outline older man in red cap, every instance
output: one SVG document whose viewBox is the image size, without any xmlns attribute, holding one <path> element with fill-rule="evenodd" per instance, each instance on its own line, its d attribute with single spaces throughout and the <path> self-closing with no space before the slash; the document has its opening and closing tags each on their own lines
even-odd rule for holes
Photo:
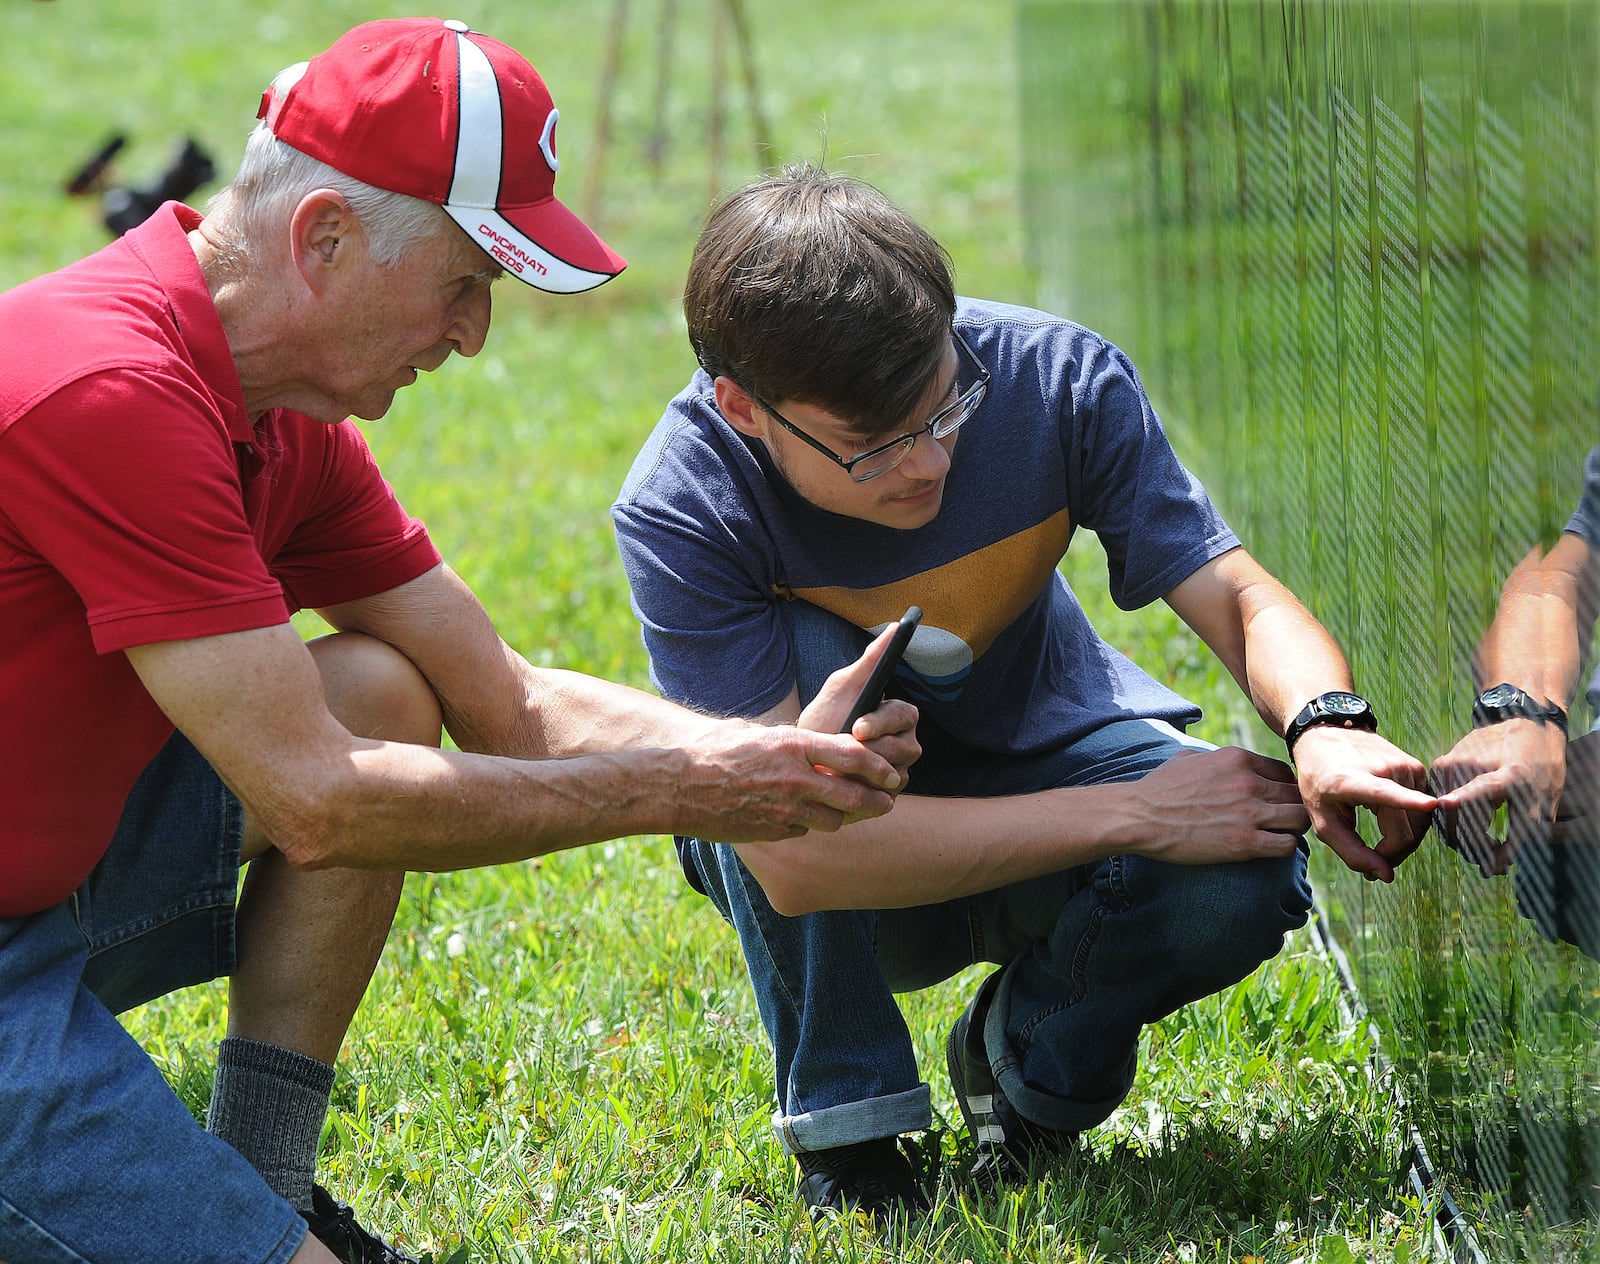
<svg viewBox="0 0 1600 1264">
<path fill-rule="evenodd" d="M 506 273 L 548 292 L 585 291 L 622 271 L 623 261 L 554 197 L 557 112 L 537 71 L 513 50 L 456 22 L 414 19 L 367 23 L 271 84 L 237 176 L 202 215 L 174 202 L 98 254 L 0 295 L 0 338 L 10 350 L 0 394 L 0 710 L 7 718 L 0 801 L 0 1260 L 10 1262 L 405 1260 L 312 1181 L 337 1050 L 382 948 L 406 869 L 459 869 L 644 832 L 771 840 L 887 812 L 917 751 L 910 705 L 890 702 L 839 736 L 838 722 L 870 662 L 839 672 L 832 695 L 784 730 L 713 720 L 585 675 L 534 669 L 502 642 L 482 607 L 397 502 L 348 417 L 381 418 L 398 390 L 486 340 L 492 281 Z M 229 975 L 230 1012 L 205 1132 L 112 1015 L 163 993 Z M 338 632 L 306 645 L 288 622 L 295 609 L 317 608 Z"/>
</svg>

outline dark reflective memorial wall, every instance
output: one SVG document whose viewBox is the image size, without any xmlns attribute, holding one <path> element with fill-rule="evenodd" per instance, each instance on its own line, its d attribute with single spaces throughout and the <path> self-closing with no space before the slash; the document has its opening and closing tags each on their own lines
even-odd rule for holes
<svg viewBox="0 0 1600 1264">
<path fill-rule="evenodd" d="M 1553 813 L 1531 770 L 1496 816 L 1440 822 L 1391 887 L 1369 888 L 1320 848 L 1315 857 L 1319 907 L 1376 1027 L 1432 1169 L 1487 1259 L 1600 1260 L 1600 878 L 1595 696 L 1584 697 L 1592 666 L 1595 559 L 1562 534 L 1585 495 L 1585 456 L 1600 443 L 1597 265 L 1597 80 L 1600 76 L 1600 6 L 1590 3 L 1033 3 L 1018 4 L 1025 210 L 1040 304 L 1094 327 L 1128 350 L 1185 457 L 1251 548 L 1334 630 L 1391 738 L 1430 764 L 1457 748 L 1474 724 L 1474 658 L 1515 571 L 1494 653 L 1529 673 L 1582 653 L 1561 794 Z M 1543 747 L 1559 777 L 1563 742 Z"/>
</svg>

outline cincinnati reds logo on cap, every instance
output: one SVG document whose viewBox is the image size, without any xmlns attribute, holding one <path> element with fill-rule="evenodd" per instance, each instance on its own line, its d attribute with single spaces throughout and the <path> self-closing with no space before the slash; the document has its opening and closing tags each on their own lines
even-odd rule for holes
<svg viewBox="0 0 1600 1264">
<path fill-rule="evenodd" d="M 520 53 L 453 20 L 393 19 L 356 26 L 325 52 L 280 74 L 264 94 L 259 116 L 280 140 L 363 182 L 437 203 L 486 251 L 515 277 L 545 291 L 576 292 L 593 288 L 620 272 L 627 264 L 554 196 L 558 112 L 541 77 Z"/>
</svg>

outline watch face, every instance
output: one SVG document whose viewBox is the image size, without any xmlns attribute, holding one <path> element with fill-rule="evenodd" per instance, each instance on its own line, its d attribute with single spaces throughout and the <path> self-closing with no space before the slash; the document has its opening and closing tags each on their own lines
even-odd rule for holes
<svg viewBox="0 0 1600 1264">
<path fill-rule="evenodd" d="M 1487 707 L 1498 707 L 1511 705 L 1519 701 L 1522 691 L 1513 685 L 1507 684 L 1499 684 L 1485 691 L 1480 697 L 1480 702 Z"/>
<path fill-rule="evenodd" d="M 1335 691 L 1324 694 L 1320 700 L 1327 711 L 1334 714 L 1347 715 L 1357 715 L 1366 711 L 1368 704 L 1359 696 L 1349 692 Z"/>
</svg>

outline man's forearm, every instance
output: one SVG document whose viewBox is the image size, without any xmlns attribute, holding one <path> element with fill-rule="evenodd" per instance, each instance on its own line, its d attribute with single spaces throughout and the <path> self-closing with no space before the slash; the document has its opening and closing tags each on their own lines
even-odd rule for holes
<svg viewBox="0 0 1600 1264">
<path fill-rule="evenodd" d="M 1124 849 L 1116 841 L 1122 787 L 1091 785 L 999 798 L 934 798 L 903 794 L 887 816 L 850 825 L 830 835 L 744 845 L 739 851 L 777 911 L 791 916 L 823 909 L 912 907 L 938 903 L 1081 865 L 1095 863 Z"/>
<path fill-rule="evenodd" d="M 702 740 L 719 722 L 643 691 L 572 671 L 533 667 L 508 647 L 503 647 L 513 685 L 503 710 L 469 716 L 446 710 L 446 727 L 460 749 L 530 759 L 560 758 L 668 746 L 690 746 Z"/>
<path fill-rule="evenodd" d="M 334 628 L 363 633 L 396 649 L 418 668 L 438 698 L 449 734 L 460 750 L 535 759 L 624 750 L 644 746 L 682 746 L 701 740 L 712 722 L 645 692 L 564 670 L 536 668 L 503 641 L 479 602 L 462 580 L 443 564 L 416 580 L 373 597 L 322 611 Z"/>
<path fill-rule="evenodd" d="M 836 829 L 847 820 L 880 815 L 893 804 L 886 783 L 897 774 L 892 765 L 849 737 L 753 726 L 723 726 L 693 748 L 664 747 L 531 761 L 356 739 L 343 749 L 298 762 L 299 775 L 241 794 L 269 837 L 293 862 L 302 865 L 446 870 L 515 860 L 592 842 L 639 834 L 683 833 L 750 843 Z"/>
<path fill-rule="evenodd" d="M 1503 682 L 1514 684 L 1535 698 L 1569 708 L 1577 689 L 1581 655 L 1579 632 L 1579 583 L 1589 552 L 1577 536 L 1566 536 L 1547 554 L 1532 550 L 1513 570 L 1504 584 L 1496 615 L 1480 641 L 1474 661 L 1475 683 L 1479 689 Z"/>
<path fill-rule="evenodd" d="M 672 815 L 670 751 L 564 760 L 521 761 L 393 743 L 367 743 L 349 756 L 349 775 L 294 803 L 273 805 L 269 835 L 294 863 L 314 868 L 341 867 L 445 871 L 515 861 L 600 840 L 660 830 Z"/>
<path fill-rule="evenodd" d="M 1265 721 L 1279 735 L 1307 701 L 1327 691 L 1351 689 L 1350 668 L 1335 641 L 1292 592 L 1241 549 L 1233 549 L 1201 567 L 1166 595 L 1169 604 L 1219 657 Z"/>
<path fill-rule="evenodd" d="M 663 749 L 536 761 L 497 758 L 395 743 L 363 742 L 350 754 L 344 775 L 262 808 L 273 841 L 294 863 L 314 868 L 341 867 L 443 871 L 510 862 L 607 839 L 671 831 L 680 826 L 697 772 L 692 753 Z"/>
<path fill-rule="evenodd" d="M 1237 748 L 1181 753 L 1134 781 L 1052 789 L 999 798 L 941 798 L 903 795 L 888 816 L 849 826 L 830 836 L 742 847 L 741 854 L 778 911 L 791 915 L 833 907 L 909 907 L 942 902 L 1128 853 L 1181 864 L 1223 863 L 1286 854 L 1310 823 L 1286 764 Z"/>
<path fill-rule="evenodd" d="M 1254 613 L 1245 626 L 1246 658 L 1250 698 L 1263 719 L 1280 737 L 1294 717 L 1308 701 L 1328 691 L 1353 689 L 1351 672 L 1347 660 L 1331 636 L 1298 601 L 1275 604 Z"/>
</svg>

